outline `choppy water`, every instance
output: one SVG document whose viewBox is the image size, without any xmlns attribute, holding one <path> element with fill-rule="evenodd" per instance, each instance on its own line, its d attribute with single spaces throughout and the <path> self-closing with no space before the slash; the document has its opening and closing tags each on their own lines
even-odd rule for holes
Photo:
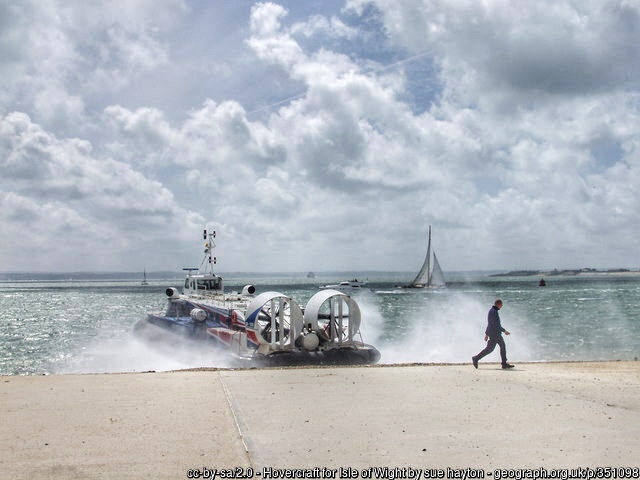
<svg viewBox="0 0 640 480">
<path fill-rule="evenodd" d="M 483 276 L 449 278 L 449 287 L 441 290 L 407 290 L 393 288 L 399 279 L 390 276 L 369 279 L 368 289 L 355 296 L 362 310 L 362 331 L 364 340 L 377 346 L 382 354 L 382 363 L 418 362 L 466 362 L 482 348 L 487 312 L 495 298 L 500 297 L 506 302 L 500 313 L 503 325 L 513 333 L 506 338 L 510 361 L 593 360 L 628 360 L 640 357 L 640 276 L 572 277 L 550 277 L 546 288 L 537 287 L 537 278 L 494 278 Z M 164 291 L 167 286 L 179 286 L 181 281 L 158 281 L 143 287 L 136 281 L 0 282 L 0 374 L 32 374 L 74 372 L 115 372 L 159 370 L 204 366 L 228 366 L 226 355 L 185 345 L 165 350 L 146 344 L 132 335 L 132 325 L 150 311 L 163 311 L 166 303 Z M 227 279 L 227 291 L 252 282 L 259 291 L 276 290 L 293 296 L 302 305 L 325 279 L 288 278 L 242 279 Z M 497 350 L 487 361 L 498 361 Z"/>
</svg>

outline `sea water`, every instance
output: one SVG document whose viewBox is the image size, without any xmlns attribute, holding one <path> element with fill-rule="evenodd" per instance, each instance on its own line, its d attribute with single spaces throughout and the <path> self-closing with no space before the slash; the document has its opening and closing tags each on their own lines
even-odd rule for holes
<svg viewBox="0 0 640 480">
<path fill-rule="evenodd" d="M 506 339 L 509 361 L 631 360 L 640 357 L 640 274 L 548 277 L 546 287 L 538 287 L 538 277 L 492 277 L 485 275 L 449 275 L 447 288 L 440 289 L 403 289 L 395 286 L 406 280 L 401 274 L 391 273 L 359 278 L 368 282 L 363 290 L 354 295 L 362 312 L 361 338 L 381 350 L 381 363 L 407 363 L 420 362 L 469 363 L 471 357 L 483 348 L 487 313 L 496 297 L 504 300 L 504 306 L 500 312 L 503 326 L 512 333 Z M 0 282 L 0 375 L 25 374 L 155 371 L 198 367 L 227 367 L 230 359 L 224 352 L 177 341 L 162 347 L 148 343 L 133 334 L 133 325 L 148 313 L 163 311 L 167 301 L 164 292 L 167 286 L 180 286 L 180 279 L 150 281 L 150 285 L 141 286 L 139 281 L 99 281 L 84 279 L 80 281 L 40 281 L 36 277 L 32 281 Z M 338 281 L 344 278 L 307 279 L 304 275 L 271 277 L 227 278 L 227 290 L 240 290 L 245 283 L 256 284 L 257 293 L 276 290 L 291 296 L 302 305 L 327 281 Z M 497 350 L 484 361 L 500 361 Z"/>
</svg>

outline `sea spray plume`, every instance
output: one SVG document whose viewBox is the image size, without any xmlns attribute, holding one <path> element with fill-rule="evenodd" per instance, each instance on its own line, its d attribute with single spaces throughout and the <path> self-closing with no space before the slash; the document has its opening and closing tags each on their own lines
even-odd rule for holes
<svg viewBox="0 0 640 480">
<path fill-rule="evenodd" d="M 138 340 L 143 340 L 158 353 L 167 358 L 164 362 L 159 358 L 159 369 L 165 370 L 170 369 L 176 369 L 210 367 L 225 368 L 233 366 L 238 366 L 233 363 L 233 358 L 211 343 L 202 343 L 186 337 L 176 336 L 157 326 L 153 325 L 147 325 L 143 328 L 148 331 L 143 333 Z M 171 365 L 178 364 L 169 368 L 164 367 L 166 361 Z"/>
<path fill-rule="evenodd" d="M 456 298 L 455 302 L 444 302 L 442 298 L 430 292 L 417 292 L 412 294 L 417 296 L 413 318 L 406 319 L 406 328 L 401 337 L 390 343 L 381 346 L 384 363 L 445 362 L 461 362 L 469 356 L 468 352 L 474 349 L 481 330 L 484 326 L 479 325 L 477 312 L 485 310 L 480 302 L 470 298 Z"/>
<path fill-rule="evenodd" d="M 405 319 L 405 326 L 401 335 L 380 344 L 381 363 L 414 363 L 418 362 L 435 363 L 468 363 L 470 356 L 478 347 L 478 343 L 483 337 L 486 324 L 486 314 L 488 307 L 484 299 L 475 298 L 463 293 L 453 292 L 442 292 L 421 291 L 412 293 L 414 302 L 414 312 L 410 318 Z M 512 349 L 514 359 L 525 360 L 530 358 L 530 342 L 534 340 L 521 337 L 516 333 Z M 505 325 L 511 320 L 505 316 Z"/>
<path fill-rule="evenodd" d="M 226 368 L 231 366 L 229 357 L 209 345 L 202 345 L 188 340 L 173 337 L 169 340 L 157 337 L 151 342 L 141 340 L 134 336 L 96 341 L 85 347 L 80 355 L 58 373 L 105 373 L 155 371 L 163 371 L 205 367 L 214 368 Z"/>
<path fill-rule="evenodd" d="M 505 300 L 505 306 L 501 312 L 502 323 L 511 333 L 506 341 L 508 350 L 509 358 L 519 362 L 526 361 L 539 361 L 550 360 L 536 353 L 542 337 L 540 332 L 527 316 L 527 312 L 515 304 Z M 490 356 L 486 357 L 490 362 L 493 357 L 497 362 L 499 359 L 497 352 L 495 357 Z"/>
<path fill-rule="evenodd" d="M 365 289 L 357 293 L 357 297 L 354 297 L 358 304 L 362 315 L 362 320 L 360 330 L 364 341 L 375 345 L 379 342 L 383 335 L 385 322 L 380 309 L 380 300 L 374 293 L 369 290 Z"/>
</svg>

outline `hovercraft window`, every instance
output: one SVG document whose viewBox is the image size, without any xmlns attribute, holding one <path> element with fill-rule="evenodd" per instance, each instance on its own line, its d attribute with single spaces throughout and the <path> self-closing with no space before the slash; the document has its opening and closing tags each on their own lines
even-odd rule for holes
<svg viewBox="0 0 640 480">
<path fill-rule="evenodd" d="M 200 290 L 211 290 L 209 291 L 218 290 L 220 287 L 220 283 L 219 279 L 203 279 L 197 281 L 197 289 Z"/>
</svg>

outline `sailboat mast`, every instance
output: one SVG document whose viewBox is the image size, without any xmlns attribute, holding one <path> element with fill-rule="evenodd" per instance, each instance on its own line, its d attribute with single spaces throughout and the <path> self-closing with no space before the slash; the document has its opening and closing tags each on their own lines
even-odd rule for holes
<svg viewBox="0 0 640 480">
<path fill-rule="evenodd" d="M 429 225 L 428 238 L 427 259 L 427 265 L 426 269 L 427 277 L 427 282 L 426 286 L 428 287 L 431 286 L 431 279 L 432 275 L 431 266 L 431 225 Z"/>
<path fill-rule="evenodd" d="M 410 285 L 412 287 L 417 287 L 421 288 L 425 285 L 425 281 L 428 281 L 429 271 L 430 266 L 431 246 L 431 226 L 429 227 L 428 246 L 427 253 L 424 260 L 420 270 Z"/>
</svg>

